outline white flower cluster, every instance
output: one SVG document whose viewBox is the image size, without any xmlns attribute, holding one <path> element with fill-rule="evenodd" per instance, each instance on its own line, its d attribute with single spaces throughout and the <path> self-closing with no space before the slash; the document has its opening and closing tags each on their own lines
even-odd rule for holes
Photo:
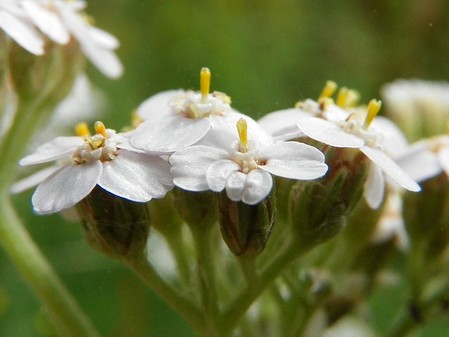
<svg viewBox="0 0 449 337">
<path fill-rule="evenodd" d="M 372 162 L 365 186 L 365 200 L 371 208 L 378 208 L 384 199 L 385 184 L 419 192 L 420 186 L 394 160 L 401 160 L 405 166 L 417 167 L 416 163 L 422 157 L 413 155 L 403 135 L 392 122 L 383 117 L 376 117 L 381 103 L 374 100 L 366 107 L 355 106 L 353 93 L 344 89 L 335 103 L 330 97 L 335 89 L 333 84 L 328 84 L 318 101 L 308 100 L 298 103 L 295 108 L 273 112 L 256 121 L 230 107 L 230 97 L 222 93 L 209 93 L 210 73 L 206 67 L 200 72 L 201 88 L 199 92 L 176 90 L 159 93 L 143 102 L 137 110 L 137 115 L 143 122 L 130 132 L 118 134 L 104 127 L 99 121 L 96 125 L 96 134 L 91 136 L 85 128 L 78 131 L 79 137 L 60 137 L 38 148 L 35 153 L 21 160 L 22 166 L 57 160 L 57 165 L 20 182 L 21 188 L 40 184 L 33 197 L 34 210 L 39 213 L 52 213 L 73 206 L 89 194 L 96 185 L 120 197 L 139 202 L 143 202 L 162 197 L 174 186 L 189 191 L 197 192 L 209 190 L 216 192 L 224 191 L 231 200 L 253 205 L 263 201 L 271 192 L 273 185 L 272 175 L 294 180 L 310 180 L 323 177 L 328 170 L 323 153 L 314 147 L 298 141 L 298 137 L 307 137 L 333 147 L 358 149 Z M 425 168 L 413 177 L 428 175 Z"/>
<path fill-rule="evenodd" d="M 86 7 L 84 1 L 48 0 L 0 0 L 0 27 L 7 35 L 32 54 L 41 55 L 45 53 L 45 37 L 60 45 L 68 44 L 72 38 L 78 41 L 81 49 L 88 59 L 105 75 L 111 78 L 118 78 L 123 73 L 123 66 L 113 51 L 119 47 L 119 41 L 112 35 L 89 24 L 85 19 L 81 11 Z"/>
</svg>

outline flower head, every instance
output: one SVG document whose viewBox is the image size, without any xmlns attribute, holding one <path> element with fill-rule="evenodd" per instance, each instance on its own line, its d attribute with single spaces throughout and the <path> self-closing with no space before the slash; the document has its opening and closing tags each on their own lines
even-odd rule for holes
<svg viewBox="0 0 449 337">
<path fill-rule="evenodd" d="M 178 187 L 191 191 L 198 191 L 211 190 L 215 192 L 226 190 L 227 196 L 234 201 L 242 201 L 247 204 L 252 205 L 257 204 L 267 197 L 272 188 L 273 182 L 271 174 L 291 179 L 304 180 L 316 179 L 324 175 L 327 170 L 327 166 L 324 162 L 324 155 L 318 150 L 310 146 L 297 142 L 289 142 L 277 143 L 262 129 L 256 125 L 248 124 L 245 119 L 240 119 L 237 123 L 237 128 L 226 121 L 214 125 L 212 129 L 198 144 L 184 148 L 172 154 L 169 160 L 172 166 L 171 171 L 174 177 L 174 182 Z"/>
<path fill-rule="evenodd" d="M 41 0 L 37 1 L 29 0 L 14 1 L 8 0 L 3 0 L 0 6 L 0 27 L 13 39 L 20 45 L 30 52 L 36 55 L 44 55 L 44 35 L 57 44 L 66 45 L 73 38 L 77 40 L 84 54 L 103 74 L 111 78 L 120 77 L 123 71 L 123 66 L 113 51 L 119 46 L 118 40 L 112 35 L 89 24 L 80 12 L 85 8 L 85 3 L 81 1 L 47 0 Z"/>
<path fill-rule="evenodd" d="M 187 146 L 194 144 L 206 135 L 215 121 L 222 119 L 229 119 L 235 121 L 242 116 L 230 107 L 230 99 L 227 95 L 217 92 L 209 93 L 210 83 L 210 70 L 204 67 L 200 73 L 200 92 L 174 90 L 163 92 L 151 97 L 141 104 L 137 111 L 139 117 L 145 120 L 135 131 L 131 139 L 131 143 L 138 148 L 151 152 L 160 153 L 170 153 Z"/>
<path fill-rule="evenodd" d="M 97 122 L 95 126 L 95 134 L 91 136 L 86 124 L 79 124 L 76 129 L 78 136 L 74 137 L 59 137 L 42 145 L 32 154 L 27 156 L 20 161 L 20 165 L 32 165 L 54 161 L 58 161 L 52 169 L 46 169 L 43 174 L 39 174 L 26 182 L 27 186 L 39 185 L 34 194 L 32 200 L 35 211 L 41 214 L 54 213 L 66 208 L 72 207 L 88 195 L 96 185 L 113 194 L 132 201 L 145 202 L 155 198 L 162 198 L 173 186 L 168 163 L 161 158 L 143 153 L 130 145 L 126 137 L 110 129 L 106 129 L 103 123 Z"/>
</svg>

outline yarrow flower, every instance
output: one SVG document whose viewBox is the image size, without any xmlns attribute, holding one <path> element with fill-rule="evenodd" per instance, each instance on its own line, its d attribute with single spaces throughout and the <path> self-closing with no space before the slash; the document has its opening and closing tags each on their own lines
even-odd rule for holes
<svg viewBox="0 0 449 337">
<path fill-rule="evenodd" d="M 174 90 L 163 92 L 151 97 L 142 103 L 137 110 L 138 117 L 144 120 L 131 137 L 131 143 L 138 148 L 147 151 L 157 153 L 171 153 L 182 148 L 195 144 L 208 133 L 214 123 L 222 119 L 229 119 L 235 122 L 243 115 L 232 109 L 230 105 L 230 98 L 225 94 L 218 92 L 209 93 L 211 73 L 208 68 L 202 68 L 200 74 L 200 92 Z"/>
<path fill-rule="evenodd" d="M 63 45 L 68 44 L 73 36 L 78 42 L 81 49 L 88 59 L 105 75 L 111 78 L 118 78 L 123 72 L 123 66 L 113 51 L 118 48 L 119 42 L 114 36 L 89 24 L 80 12 L 86 8 L 84 1 L 44 0 L 20 0 L 16 1 L 2 0 L 0 4 L 0 26 L 11 38 L 28 51 L 36 55 L 44 54 L 44 35 L 56 43 Z"/>
<path fill-rule="evenodd" d="M 388 145 L 384 144 L 384 134 L 374 126 L 377 124 L 373 122 L 380 108 L 380 101 L 371 100 L 367 108 L 350 108 L 356 96 L 346 89 L 337 98 L 338 105 L 334 104 L 330 97 L 336 88 L 334 82 L 328 82 L 317 103 L 310 100 L 298 105 L 300 112 L 297 116 L 296 125 L 300 132 L 296 133 L 295 138 L 303 135 L 320 142 L 335 147 L 360 149 L 372 162 L 365 186 L 364 194 L 369 207 L 378 208 L 383 200 L 385 185 L 384 173 L 402 187 L 411 191 L 420 191 L 420 186 L 401 169 L 385 151 Z M 293 114 L 290 108 L 288 114 Z M 308 111 L 311 115 L 307 116 Z"/>
<path fill-rule="evenodd" d="M 32 154 L 27 156 L 20 161 L 20 165 L 31 165 L 57 161 L 56 165 L 46 169 L 15 185 L 14 189 L 18 191 L 24 188 L 39 185 L 31 198 L 36 213 L 43 214 L 55 213 L 75 205 L 89 194 L 96 185 L 119 197 L 138 202 L 146 202 L 154 198 L 162 198 L 173 186 L 168 163 L 157 156 L 148 155 L 132 147 L 125 136 L 105 127 L 103 123 L 97 122 L 95 126 L 96 135 L 90 135 L 87 127 L 84 123 L 77 126 L 77 136 L 71 137 L 58 137 L 51 141 L 42 145 Z"/>
<path fill-rule="evenodd" d="M 261 128 L 256 125 L 248 125 L 243 117 L 237 123 L 237 129 L 225 120 L 219 124 L 215 124 L 207 135 L 195 145 L 181 149 L 171 155 L 169 161 L 172 166 L 171 171 L 176 186 L 189 191 L 198 191 L 211 190 L 217 193 L 225 190 L 230 200 L 243 202 L 250 205 L 258 204 L 271 193 L 273 182 L 271 174 L 289 179 L 306 180 L 316 179 L 323 176 L 327 170 L 327 166 L 324 162 L 324 155 L 317 149 L 308 145 L 297 142 L 286 142 L 276 143 L 272 137 Z"/>
</svg>

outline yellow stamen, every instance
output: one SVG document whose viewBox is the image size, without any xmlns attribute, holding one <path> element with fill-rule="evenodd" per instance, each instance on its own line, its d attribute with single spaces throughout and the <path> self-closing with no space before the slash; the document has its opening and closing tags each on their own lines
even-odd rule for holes
<svg viewBox="0 0 449 337">
<path fill-rule="evenodd" d="M 345 87 L 341 87 L 343 88 L 340 88 L 337 95 L 336 104 L 337 105 L 344 108 L 346 105 L 348 97 L 348 92 L 349 90 Z"/>
<path fill-rule="evenodd" d="M 106 130 L 105 126 L 101 121 L 97 121 L 96 123 L 95 121 L 95 129 L 96 133 L 101 135 L 106 138 L 107 138 Z"/>
<path fill-rule="evenodd" d="M 369 126 L 376 116 L 380 110 L 381 106 L 381 101 L 379 100 L 372 99 L 369 103 L 368 105 L 366 117 L 364 124 L 364 125 L 365 128 L 370 127 Z"/>
<path fill-rule="evenodd" d="M 241 118 L 236 123 L 240 141 L 240 146 L 239 151 L 243 153 L 249 152 L 248 151 L 248 147 L 247 128 L 247 123 L 245 119 Z"/>
<path fill-rule="evenodd" d="M 87 123 L 83 122 L 79 123 L 75 126 L 75 134 L 80 137 L 83 137 L 90 136 L 90 134 Z"/>
<path fill-rule="evenodd" d="M 203 67 L 200 72 L 200 90 L 203 102 L 207 102 L 208 97 L 210 90 L 211 73 L 209 69 L 205 67 Z"/>
<path fill-rule="evenodd" d="M 327 81 L 318 99 L 318 101 L 326 99 L 331 97 L 334 93 L 337 88 L 337 84 L 335 82 L 331 81 Z"/>
<path fill-rule="evenodd" d="M 347 87 L 342 87 L 338 92 L 336 103 L 336 105 L 337 105 L 343 108 L 349 108 L 354 106 L 358 103 L 359 95 L 357 91 L 350 89 L 345 88 Z"/>
</svg>

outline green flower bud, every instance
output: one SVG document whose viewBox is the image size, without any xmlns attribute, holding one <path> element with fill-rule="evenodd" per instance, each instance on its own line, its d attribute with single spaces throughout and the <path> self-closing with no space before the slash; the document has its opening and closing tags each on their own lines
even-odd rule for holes
<svg viewBox="0 0 449 337">
<path fill-rule="evenodd" d="M 45 54 L 40 56 L 36 56 L 26 51 L 18 45 L 13 43 L 9 44 L 10 48 L 8 58 L 9 71 L 15 89 L 21 100 L 27 101 L 37 96 L 43 101 L 48 98 L 54 101 L 59 101 L 66 96 L 72 87 L 76 75 L 81 72 L 84 65 L 84 58 L 77 44 L 73 42 L 63 46 L 52 43 L 48 43 Z"/>
<path fill-rule="evenodd" d="M 180 216 L 189 226 L 199 228 L 207 229 L 214 225 L 216 222 L 217 217 L 216 210 L 213 203 L 213 192 L 192 192 L 183 190 L 175 187 L 172 191 L 174 204 Z"/>
<path fill-rule="evenodd" d="M 275 203 L 273 193 L 265 200 L 255 205 L 248 205 L 242 202 L 235 202 L 229 199 L 225 192 L 217 194 L 216 198 L 218 206 L 219 222 L 223 239 L 231 251 L 238 256 L 256 256 L 263 251 L 271 232 L 275 217 Z"/>
<path fill-rule="evenodd" d="M 96 186 L 92 192 L 77 205 L 77 209 L 81 217 L 85 233 L 86 239 L 91 246 L 101 252 L 111 257 L 119 259 L 121 258 L 138 257 L 144 253 L 149 232 L 149 215 L 146 203 L 137 203 L 116 196 L 110 193 L 98 186 Z"/>
<path fill-rule="evenodd" d="M 363 187 L 367 174 L 367 159 L 359 150 L 327 147 L 325 149 L 329 170 L 325 177 L 320 181 L 297 182 L 290 191 L 290 220 L 293 227 L 293 231 L 300 239 L 310 243 L 317 244 L 326 241 L 336 235 L 346 223 L 347 216 L 362 199 Z"/>
</svg>

